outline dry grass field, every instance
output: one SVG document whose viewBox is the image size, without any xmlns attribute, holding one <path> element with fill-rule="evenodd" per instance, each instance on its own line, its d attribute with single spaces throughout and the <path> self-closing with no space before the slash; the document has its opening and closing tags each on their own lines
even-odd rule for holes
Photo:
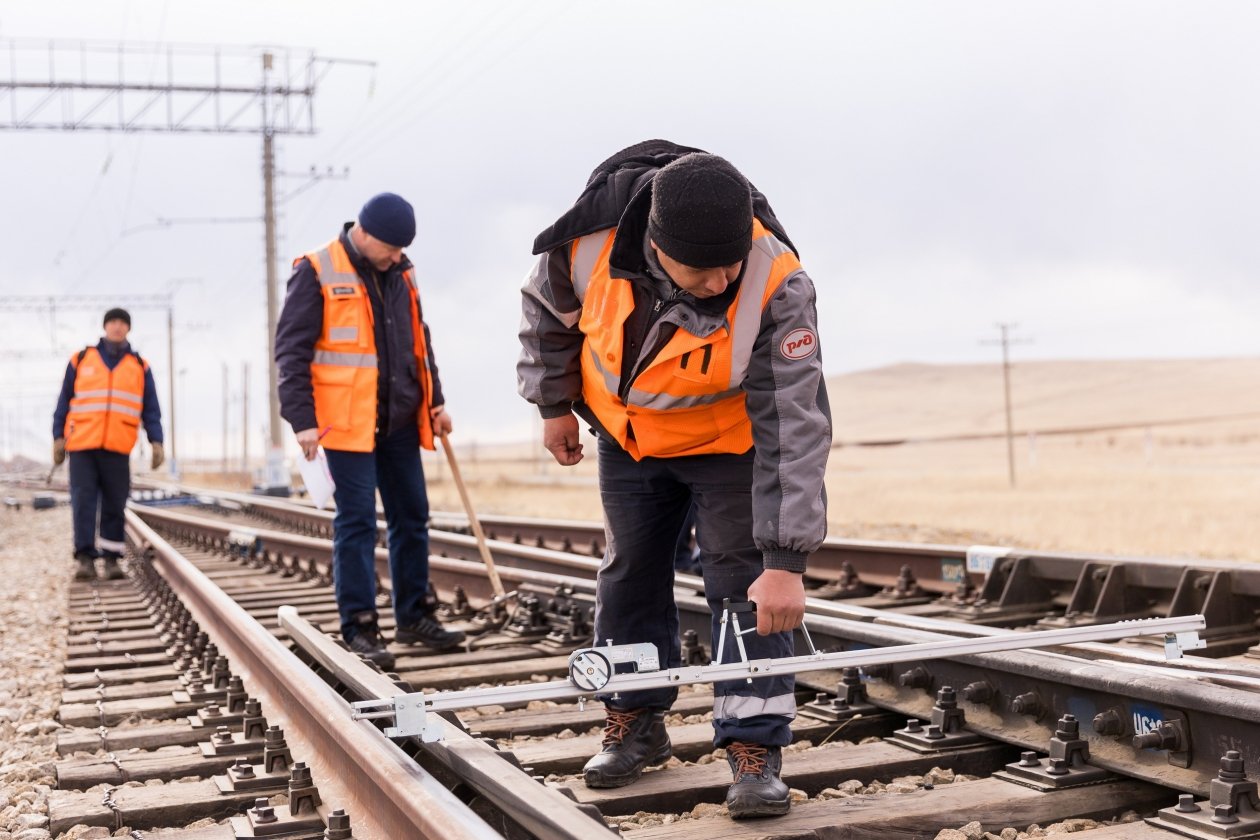
<svg viewBox="0 0 1260 840">
<path fill-rule="evenodd" d="M 978 542 L 1068 551 L 1232 559 L 1260 561 L 1260 359 L 1027 362 L 1012 366 L 1017 487 L 1008 484 L 1000 365 L 900 365 L 831 378 L 829 388 L 838 446 L 832 453 L 828 474 L 830 532 L 833 536 L 966 544 Z M 600 517 L 593 456 L 571 470 L 547 463 L 525 446 L 495 453 L 482 446 L 473 461 L 466 454 L 461 466 L 479 511 L 584 518 Z M 460 502 L 443 463 L 427 460 L 434 508 L 458 510 Z M 892 439 L 924 441 L 884 446 L 843 445 Z M 996 436 L 976 439 L 947 439 L 984 434 Z"/>
<path fill-rule="evenodd" d="M 842 537 L 964 544 L 983 543 L 1056 550 L 1260 561 L 1260 359 L 1065 361 L 1017 363 L 1012 369 L 1017 487 L 1008 486 L 1000 365 L 899 365 L 835 377 L 828 381 L 837 441 L 828 469 L 830 534 Z M 587 443 L 588 458 L 575 468 L 560 468 L 535 445 L 459 447 L 461 468 L 478 512 L 594 519 L 600 517 L 592 441 Z M 459 511 L 461 502 L 441 457 L 426 452 L 425 465 L 434 509 Z M 859 445 L 880 441 L 907 441 L 896 445 Z"/>
</svg>

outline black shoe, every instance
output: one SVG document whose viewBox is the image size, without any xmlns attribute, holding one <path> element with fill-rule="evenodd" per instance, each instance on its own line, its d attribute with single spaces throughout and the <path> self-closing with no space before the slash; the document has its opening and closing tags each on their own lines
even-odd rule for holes
<svg viewBox="0 0 1260 840">
<path fill-rule="evenodd" d="M 734 782 L 728 791 L 725 803 L 732 819 L 767 816 L 776 816 L 786 814 L 790 808 L 789 789 L 780 778 L 782 757 L 780 747 L 769 747 L 741 742 L 732 742 L 726 746 L 727 759 L 734 775 Z"/>
<path fill-rule="evenodd" d="M 379 628 L 374 622 L 369 624 L 359 624 L 355 635 L 347 643 L 351 651 L 374 663 L 383 671 L 388 672 L 393 670 L 395 666 L 395 657 L 387 648 L 381 636 Z"/>
<path fill-rule="evenodd" d="M 446 629 L 432 617 L 424 616 L 414 624 L 397 626 L 394 641 L 402 645 L 411 645 L 422 644 L 436 650 L 446 650 L 457 646 L 464 641 L 465 635 L 462 631 Z"/>
<path fill-rule="evenodd" d="M 585 784 L 590 788 L 618 788 L 629 784 L 638 779 L 646 767 L 662 764 L 672 756 L 671 746 L 664 722 L 664 711 L 644 708 L 629 711 L 607 710 L 602 751 L 588 761 L 583 769 Z"/>
<path fill-rule="evenodd" d="M 91 581 L 95 580 L 97 576 L 94 558 L 80 554 L 75 556 L 77 564 L 73 579 L 76 581 Z"/>
<path fill-rule="evenodd" d="M 119 565 L 119 558 L 115 556 L 104 555 L 104 577 L 108 580 L 113 580 L 124 579 L 126 575 Z"/>
</svg>

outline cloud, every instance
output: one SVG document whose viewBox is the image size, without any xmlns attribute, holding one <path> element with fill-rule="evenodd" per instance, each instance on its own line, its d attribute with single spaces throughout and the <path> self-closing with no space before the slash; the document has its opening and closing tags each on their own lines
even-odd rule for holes
<svg viewBox="0 0 1260 840">
<path fill-rule="evenodd" d="M 470 437 L 519 436 L 535 422 L 514 388 L 517 292 L 534 234 L 570 205 L 592 167 L 617 148 L 653 135 L 718 151 L 736 163 L 768 194 L 819 287 L 824 355 L 830 373 L 904 360 L 969 361 L 993 359 L 993 321 L 1019 321 L 1028 357 L 1254 354 L 1260 240 L 1252 231 L 1254 195 L 1260 194 L 1260 114 L 1248 107 L 1260 60 L 1253 43 L 1260 7 L 1246 3 L 1113 2 L 784 4 L 643 2 L 632 15 L 617 6 L 557 1 L 527 5 L 364 2 L 349 16 L 341 3 L 232 1 L 162 10 L 107 0 L 6 6 L 1 35 L 16 36 L 303 45 L 325 55 L 376 60 L 375 70 L 343 64 L 323 78 L 315 109 L 319 135 L 278 141 L 278 167 L 287 172 L 350 167 L 349 179 L 323 181 L 280 208 L 281 283 L 290 259 L 330 238 L 372 193 L 389 188 L 411 197 L 421 217 L 417 259 L 455 420 Z M 251 403 L 265 416 L 262 225 L 191 225 L 127 232 L 161 218 L 239 217 L 262 213 L 259 138 L 70 133 L 8 134 L 0 175 L 14 200 L 0 205 L 0 225 L 14 240 L 0 288 L 7 295 L 161 292 L 172 277 L 202 277 L 175 297 L 189 390 L 179 412 L 214 454 L 220 365 L 252 364 Z M 61 314 L 55 338 L 45 320 L 6 313 L 0 352 L 85 343 L 96 336 L 95 317 Z M 32 391 L 55 393 L 62 359 L 22 369 L 25 437 L 37 443 L 45 434 Z M 163 375 L 163 333 L 146 322 L 134 335 Z M 15 388 L 16 374 L 0 364 L 0 388 Z M 285 177 L 282 194 L 303 182 Z"/>
</svg>

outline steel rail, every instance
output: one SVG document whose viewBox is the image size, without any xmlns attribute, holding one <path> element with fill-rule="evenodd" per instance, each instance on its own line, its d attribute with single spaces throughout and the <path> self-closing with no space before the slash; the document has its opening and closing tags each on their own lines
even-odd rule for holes
<svg viewBox="0 0 1260 840">
<path fill-rule="evenodd" d="M 1133 750 L 1126 738 L 1090 733 L 1089 740 L 1096 763 L 1120 773 L 1203 794 L 1219 763 L 1219 752 L 1214 749 L 1221 737 L 1238 746 L 1248 763 L 1260 763 L 1260 715 L 1255 692 L 1238 685 L 1221 687 L 1219 663 L 1188 656 L 1174 678 L 1167 663 L 1154 667 L 1145 660 L 1150 652 L 1094 643 L 1056 649 L 968 655 L 956 659 L 895 666 L 865 682 L 871 701 L 880 707 L 921 718 L 931 717 L 935 686 L 965 686 L 974 681 L 993 683 L 996 700 L 966 704 L 969 730 L 1029 749 L 1045 749 L 1057 715 L 1070 710 L 1083 722 L 1108 709 L 1119 709 L 1122 714 L 1184 715 L 1190 741 L 1200 745 L 1189 768 L 1172 766 L 1166 754 L 1152 750 Z M 991 635 L 1002 631 L 932 618 L 896 614 L 842 602 L 808 599 L 809 627 L 819 649 L 855 649 Z M 545 587 L 567 585 L 581 602 L 594 604 L 594 580 L 504 568 L 504 579 Z M 693 630 L 707 639 L 711 620 L 707 601 L 683 587 L 676 590 L 681 630 Z M 442 575 L 471 589 L 485 573 L 479 562 L 433 557 L 434 576 Z M 1019 693 L 1032 691 L 1040 695 L 1042 712 L 1018 712 L 1012 702 Z M 927 685 L 911 688 L 899 678 L 926 666 L 930 677 Z M 196 524 L 207 533 L 227 534 L 229 524 L 202 520 Z M 1234 663 L 1228 667 L 1252 677 L 1260 672 Z M 542 554 L 560 553 L 512 545 L 514 550 Z M 1116 668 L 1116 659 L 1130 659 L 1132 667 Z M 829 682 L 826 676 L 811 683 L 821 689 Z"/>
<path fill-rule="evenodd" d="M 426 753 L 458 776 L 461 781 L 484 796 L 512 820 L 536 836 L 561 840 L 587 840 L 606 831 L 604 824 L 578 809 L 577 804 L 554 788 L 543 785 L 523 771 L 509 764 L 498 751 L 447 720 L 435 717 L 434 724 L 442 730 L 442 742 L 423 745 Z M 329 672 L 335 680 L 361 699 L 370 700 L 394 696 L 399 690 L 392 680 L 339 646 L 327 635 L 303 619 L 293 607 L 279 607 L 279 622 L 295 643 Z M 347 705 L 343 714 L 348 721 L 352 713 Z"/>
<path fill-rule="evenodd" d="M 920 588 L 931 595 L 951 594 L 964 578 L 974 584 L 983 582 L 984 572 L 966 570 L 969 547 L 956 545 L 828 538 L 810 558 L 807 578 L 825 582 L 839 579 L 848 566 L 854 568 L 868 588 L 874 589 L 895 584 L 903 567 L 910 568 Z M 1260 597 L 1260 565 L 1214 560 L 1043 551 L 1005 545 L 999 563 L 1019 559 L 1027 561 L 1040 579 L 1055 583 L 1065 598 L 1086 565 L 1125 566 L 1127 585 L 1171 591 L 1187 567 L 1202 573 L 1232 572 L 1235 594 Z M 488 537 L 505 542 L 539 541 L 572 545 L 579 556 L 600 556 L 605 539 L 601 522 L 483 514 L 478 517 Z M 331 528 L 333 514 L 292 500 L 174 485 L 155 485 L 212 499 L 218 498 Z M 434 511 L 431 518 L 432 533 L 461 531 L 469 528 L 467 517 L 461 513 Z M 584 553 L 578 546 L 588 545 L 599 550 Z"/>
<path fill-rule="evenodd" d="M 330 540 L 253 526 L 240 526 L 222 520 L 197 516 L 175 509 L 131 504 L 128 509 L 147 521 L 163 523 L 172 528 L 207 534 L 223 540 L 232 532 L 252 535 L 261 541 L 264 551 L 274 550 L 311 557 L 327 563 L 332 558 L 332 544 Z M 488 544 L 496 561 L 505 565 L 499 571 L 504 580 L 539 583 L 545 579 L 551 585 L 562 585 L 570 579 L 565 575 L 578 575 L 592 584 L 599 564 L 596 560 L 554 550 L 536 548 L 491 540 Z M 430 531 L 430 542 L 434 552 L 430 557 L 431 575 L 439 585 L 443 583 L 445 574 L 450 573 L 452 581 L 461 584 L 471 598 L 491 598 L 494 594 L 486 574 L 468 575 L 460 559 L 481 559 L 475 538 L 460 534 Z M 389 555 L 387 550 L 379 547 L 375 549 L 376 569 L 382 581 L 388 586 L 389 572 Z M 703 588 L 701 578 L 683 575 L 678 582 L 684 587 Z M 454 558 L 438 556 L 438 552 L 454 555 Z"/>
<path fill-rule="evenodd" d="M 828 599 L 806 598 L 806 610 L 812 628 L 818 627 L 817 621 L 830 619 L 853 622 L 873 628 L 885 628 L 934 634 L 923 638 L 988 637 L 1009 634 L 1007 630 L 940 618 L 901 613 Z M 508 566 L 501 573 L 515 584 L 549 588 L 564 586 L 593 598 L 595 587 L 594 578 L 597 562 L 556 550 L 489 541 L 496 556 L 512 556 L 536 566 L 554 570 L 549 572 Z M 1236 685 L 1250 685 L 1250 680 L 1260 678 L 1260 662 L 1253 666 L 1243 663 L 1224 663 L 1196 655 L 1168 663 L 1162 655 L 1140 648 L 1083 641 L 1064 646 L 1082 654 L 1183 672 L 1188 679 L 1228 681 L 1230 675 L 1240 678 Z M 463 550 L 464 559 L 434 556 L 430 558 L 432 576 L 465 586 L 470 595 L 493 596 L 480 565 L 474 538 L 457 534 L 442 534 L 450 547 Z M 142 515 L 225 537 L 234 527 L 227 523 L 180 514 L 167 509 L 137 509 Z M 330 554 L 332 545 L 326 540 L 262 529 L 253 529 L 264 543 Z M 696 576 L 676 575 L 676 591 L 680 598 L 687 598 L 689 592 L 699 597 L 703 590 L 703 580 Z M 377 548 L 378 563 L 387 560 L 387 551 Z M 898 644 L 910 642 L 887 640 L 883 644 Z M 695 604 L 705 604 L 696 597 Z M 877 637 L 870 642 L 881 643 Z"/>
<path fill-rule="evenodd" d="M 413 762 L 372 726 L 351 721 L 347 703 L 215 584 L 129 509 L 125 519 L 131 538 L 229 660 L 254 697 L 260 699 L 270 723 L 283 725 L 285 736 L 312 769 L 325 801 L 347 809 L 354 822 L 355 836 L 367 840 L 409 838 L 501 840 L 501 836 L 454 795 Z M 321 815 L 326 818 L 330 805 L 321 806 Z"/>
<path fill-rule="evenodd" d="M 506 561 L 500 575 L 516 584 L 543 587 L 566 586 L 593 597 L 598 561 L 556 550 L 490 540 L 489 544 L 497 561 Z M 805 600 L 808 616 L 861 622 L 876 626 L 940 633 L 955 637 L 985 637 L 1006 634 L 1008 630 L 947 619 L 903 613 L 841 601 L 810 597 Z M 249 526 L 248 530 L 217 519 L 199 517 L 169 509 L 138 506 L 133 509 L 143 517 L 223 538 L 233 531 L 247 530 L 259 537 L 264 546 L 331 558 L 331 544 L 328 540 Z M 430 573 L 438 584 L 461 585 L 470 597 L 488 599 L 494 596 L 486 576 L 477 572 L 480 562 L 475 538 L 461 534 L 431 532 L 433 545 L 450 556 L 430 556 Z M 1247 678 L 1260 677 L 1260 661 L 1253 668 L 1242 664 L 1228 664 L 1197 656 L 1166 663 L 1162 656 L 1139 648 L 1083 642 L 1071 644 L 1072 649 L 1100 657 L 1149 664 L 1186 671 L 1202 671 L 1219 676 L 1228 673 Z M 678 574 L 675 580 L 676 592 L 703 594 L 703 580 L 698 576 Z M 388 551 L 376 548 L 377 565 L 383 574 L 388 572 Z"/>
</svg>

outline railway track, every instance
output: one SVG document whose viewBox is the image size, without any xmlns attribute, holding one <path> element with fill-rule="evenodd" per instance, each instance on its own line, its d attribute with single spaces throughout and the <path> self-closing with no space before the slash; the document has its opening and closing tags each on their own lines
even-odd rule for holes
<svg viewBox="0 0 1260 840">
<path fill-rule="evenodd" d="M 1129 619 L 1200 613 L 1208 618 L 1210 651 L 1217 656 L 1249 652 L 1260 658 L 1260 637 L 1255 618 L 1260 612 L 1260 565 L 1213 561 L 1040 552 L 1010 547 L 977 547 L 832 539 L 810 558 L 806 580 L 817 598 L 995 627 L 1038 626 L 1048 628 L 1102 623 Z M 484 532 L 497 543 L 496 563 L 547 570 L 543 556 L 509 549 L 505 544 L 546 549 L 580 557 L 601 558 L 604 549 L 601 523 L 566 520 L 547 520 L 489 515 L 480 517 Z M 332 513 L 289 500 L 217 492 L 200 494 L 205 508 L 248 525 L 268 526 L 331 539 Z M 470 535 L 466 517 L 435 511 L 431 525 L 437 552 L 475 560 L 466 540 L 453 539 L 450 535 Z M 379 543 L 384 546 L 384 525 L 381 521 Z"/>
<path fill-rule="evenodd" d="M 720 808 L 730 773 L 712 748 L 708 688 L 683 692 L 670 725 L 676 758 L 626 789 L 588 791 L 577 773 L 599 744 L 600 704 L 534 703 L 532 708 L 482 707 L 448 719 L 442 743 L 389 742 L 367 721 L 350 721 L 348 702 L 405 692 L 558 678 L 567 672 L 567 654 L 588 639 L 596 558 L 558 550 L 594 539 L 582 523 L 487 522 L 496 562 L 517 603 L 477 611 L 491 596 L 471 537 L 454 532 L 459 520 L 434 516 L 432 572 L 450 615 L 471 633 L 467 650 L 439 655 L 423 649 L 398 649 L 398 674 L 384 675 L 350 655 L 319 628 L 337 623 L 328 570 L 327 516 L 289 504 L 218 494 L 187 506 L 151 496 L 128 512 L 130 581 L 75 589 L 61 741 L 60 788 L 49 805 L 54 832 L 82 823 L 149 831 L 237 813 L 232 822 L 182 830 L 173 837 L 302 836 L 353 837 L 600 837 L 613 824 L 627 837 L 925 837 L 978 820 L 991 829 L 1183 807 L 1165 815 L 1241 837 L 1249 827 L 1247 767 L 1260 768 L 1260 665 L 1247 654 L 1257 641 L 1254 623 L 1208 624 L 1211 655 L 1168 664 L 1151 644 L 1095 644 L 803 675 L 798 680 L 797 742 L 785 757 L 784 776 L 800 800 L 786 818 L 735 823 Z M 967 550 L 833 543 L 838 570 L 847 563 L 867 588 L 846 590 L 823 568 L 809 603 L 810 630 L 819 649 L 848 650 L 998 633 L 1002 626 L 1069 626 L 1102 620 L 1071 611 L 1084 579 L 1105 590 L 1115 567 L 1142 589 L 1147 615 L 1187 604 L 1179 579 L 1190 575 L 1199 606 L 1213 606 L 1213 587 L 1227 578 L 1236 620 L 1248 608 L 1251 567 L 1145 561 L 1016 554 L 994 557 L 994 573 L 968 584 L 948 579 Z M 698 579 L 681 576 L 678 603 L 689 658 L 703 662 L 709 617 Z M 1007 610 L 1000 622 L 983 594 L 1005 573 L 1005 588 L 1039 585 L 1045 610 Z M 1177 836 L 1140 821 L 1095 830 L 1098 838 Z M 911 555 L 926 557 L 919 592 L 896 586 Z M 282 736 L 289 755 L 287 772 L 267 763 Z M 276 784 L 269 803 L 259 807 L 261 776 Z M 880 573 L 891 583 L 868 591 Z M 1201 804 L 1210 794 L 1229 803 Z"/>
</svg>

